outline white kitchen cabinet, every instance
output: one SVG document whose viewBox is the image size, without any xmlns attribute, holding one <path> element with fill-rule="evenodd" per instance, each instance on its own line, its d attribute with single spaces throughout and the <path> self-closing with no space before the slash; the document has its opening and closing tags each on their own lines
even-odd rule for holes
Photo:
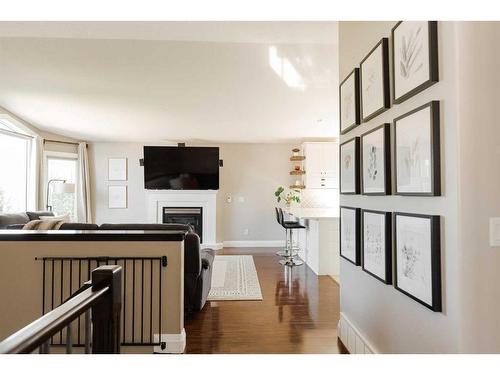
<svg viewBox="0 0 500 375">
<path fill-rule="evenodd" d="M 305 186 L 309 189 L 325 189 L 338 188 L 338 144 L 333 142 L 307 142 L 303 144 L 303 150 L 305 157 L 304 169 L 306 173 L 305 176 Z"/>
</svg>

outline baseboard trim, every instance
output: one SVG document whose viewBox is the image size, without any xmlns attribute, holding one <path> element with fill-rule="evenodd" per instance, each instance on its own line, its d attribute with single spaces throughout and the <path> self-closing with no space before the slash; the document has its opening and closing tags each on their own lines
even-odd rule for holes
<svg viewBox="0 0 500 375">
<path fill-rule="evenodd" d="M 161 334 L 161 338 L 160 342 L 167 344 L 163 350 L 160 346 L 154 346 L 154 353 L 161 354 L 180 354 L 184 352 L 186 345 L 186 334 L 184 328 L 183 328 L 180 334 Z M 155 342 L 158 342 L 158 333 L 153 335 Z"/>
<path fill-rule="evenodd" d="M 223 247 L 283 247 L 285 246 L 285 242 L 281 240 L 270 240 L 266 241 L 224 241 L 223 243 Z"/>
<path fill-rule="evenodd" d="M 212 244 L 200 244 L 200 248 L 203 249 L 208 249 L 219 250 L 223 248 L 223 243 L 216 243 Z"/>
<path fill-rule="evenodd" d="M 337 329 L 338 337 L 345 348 L 349 353 L 356 354 L 377 354 L 378 352 L 369 342 L 367 339 L 352 322 L 346 315 L 343 311 L 342 313 L 341 311 Z"/>
</svg>

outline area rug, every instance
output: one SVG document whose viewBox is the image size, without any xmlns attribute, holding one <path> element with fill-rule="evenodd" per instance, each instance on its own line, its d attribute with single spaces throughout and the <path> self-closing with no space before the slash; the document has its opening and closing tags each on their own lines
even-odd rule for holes
<svg viewBox="0 0 500 375">
<path fill-rule="evenodd" d="M 213 265 L 212 280 L 211 289 L 209 293 L 208 300 L 214 301 L 235 300 L 263 300 L 257 273 L 252 255 L 216 255 Z"/>
</svg>

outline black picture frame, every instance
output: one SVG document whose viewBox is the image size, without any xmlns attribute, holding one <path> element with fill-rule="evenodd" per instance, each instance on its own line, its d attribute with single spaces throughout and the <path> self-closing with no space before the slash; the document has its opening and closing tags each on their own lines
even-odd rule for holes
<svg viewBox="0 0 500 375">
<path fill-rule="evenodd" d="M 374 210 L 363 209 L 361 212 L 361 262 L 362 270 L 385 284 L 388 285 L 392 284 L 392 213 L 390 212 Z M 364 252 L 365 248 L 365 237 L 364 233 L 365 213 L 370 213 L 382 215 L 384 216 L 385 224 L 385 250 L 385 279 L 379 277 L 365 268 L 365 256 Z"/>
<path fill-rule="evenodd" d="M 398 117 L 393 120 L 394 136 L 394 175 L 395 195 L 408 196 L 441 196 L 441 173 L 440 150 L 440 101 L 431 101 L 404 114 Z M 398 142 L 397 133 L 397 123 L 398 121 L 424 109 L 430 107 L 430 144 L 431 158 L 431 192 L 402 192 L 398 190 L 398 162 L 398 150 L 397 146 Z"/>
<path fill-rule="evenodd" d="M 359 68 L 354 68 L 344 80 L 340 83 L 339 88 L 339 122 L 340 134 L 345 134 L 357 126 L 361 123 L 360 116 L 360 100 L 359 77 Z M 354 75 L 355 102 L 355 121 L 351 124 L 349 124 L 346 128 L 342 130 L 342 87 L 344 83 L 350 79 Z"/>
<path fill-rule="evenodd" d="M 435 312 L 442 312 L 441 259 L 441 235 L 440 216 L 436 215 L 428 215 L 408 213 L 398 212 L 394 212 L 393 217 L 393 222 L 394 258 L 394 285 L 395 289 Z M 398 286 L 397 255 L 398 251 L 397 226 L 397 216 L 403 216 L 428 219 L 430 220 L 431 256 L 431 262 L 432 304 L 429 304 L 421 300 Z"/>
<path fill-rule="evenodd" d="M 360 137 L 354 137 L 344 142 L 339 145 L 339 190 L 340 194 L 349 195 L 355 195 L 360 194 Z M 354 141 L 354 157 L 355 155 L 354 166 L 355 170 L 354 175 L 355 180 L 354 183 L 354 192 L 343 192 L 342 189 L 342 147 L 349 143 Z"/>
<path fill-rule="evenodd" d="M 359 73 L 360 75 L 360 104 L 361 120 L 363 123 L 368 121 L 374 118 L 390 108 L 391 102 L 390 94 L 389 61 L 389 38 L 382 38 L 360 63 Z M 383 98 L 383 105 L 379 108 L 371 113 L 365 114 L 363 107 L 363 98 L 362 85 L 363 79 L 362 70 L 363 63 L 377 50 L 380 45 L 382 46 L 382 62 Z"/>
<path fill-rule="evenodd" d="M 396 97 L 395 50 L 394 44 L 395 42 L 395 33 L 397 29 L 404 21 L 399 21 L 391 30 L 392 73 L 392 100 L 394 104 L 399 104 L 410 98 L 431 86 L 439 81 L 439 71 L 438 48 L 438 28 L 437 21 L 428 21 L 428 41 L 429 49 L 428 53 L 429 57 L 429 79 L 399 97 Z"/>
<path fill-rule="evenodd" d="M 361 257 L 360 253 L 361 245 L 361 235 L 360 231 L 361 223 L 361 209 L 356 207 L 344 206 L 339 206 L 339 242 L 340 246 L 339 253 L 342 258 L 357 266 L 361 266 Z M 355 249 L 355 261 L 353 261 L 347 257 L 342 254 L 342 218 L 341 220 L 342 215 L 341 213 L 342 209 L 351 210 L 355 211 L 355 242 L 356 240 Z"/>
<path fill-rule="evenodd" d="M 362 134 L 360 138 L 360 167 L 361 189 L 361 194 L 366 195 L 392 195 L 391 178 L 391 132 L 389 123 L 385 123 L 372 129 Z M 383 134 L 384 142 L 384 153 L 383 151 L 384 159 L 384 192 L 365 192 L 364 170 L 363 155 L 363 140 L 365 136 L 378 130 L 383 129 L 384 135 Z"/>
</svg>

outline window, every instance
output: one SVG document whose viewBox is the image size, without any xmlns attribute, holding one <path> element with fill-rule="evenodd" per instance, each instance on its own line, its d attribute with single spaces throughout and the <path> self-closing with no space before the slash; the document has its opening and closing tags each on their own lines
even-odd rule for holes
<svg viewBox="0 0 500 375">
<path fill-rule="evenodd" d="M 71 221 L 77 221 L 76 204 L 76 193 L 75 188 L 77 180 L 77 155 L 64 153 L 47 152 L 45 162 L 45 189 L 49 188 L 48 200 L 45 204 L 52 207 L 52 211 L 57 215 L 62 215 L 69 214 Z M 74 189 L 69 191 L 62 189 L 64 183 L 72 185 Z"/>
<path fill-rule="evenodd" d="M 4 212 L 8 213 L 25 211 L 27 210 L 28 194 L 29 169 L 32 137 L 21 133 L 7 120 L 0 119 L 0 212 Z"/>
</svg>

